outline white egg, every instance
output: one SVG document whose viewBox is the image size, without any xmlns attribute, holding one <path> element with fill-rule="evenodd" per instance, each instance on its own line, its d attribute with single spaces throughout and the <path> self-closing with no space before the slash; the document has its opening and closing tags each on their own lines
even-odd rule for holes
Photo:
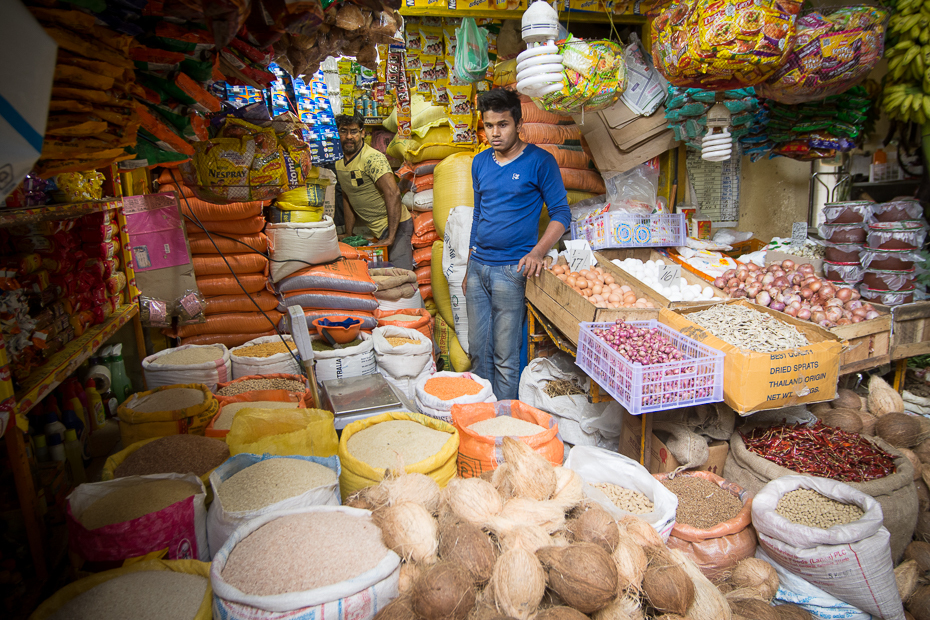
<svg viewBox="0 0 930 620">
<path fill-rule="evenodd" d="M 665 265 L 665 261 L 661 259 L 657 259 L 655 262 L 656 265 Z"/>
<path fill-rule="evenodd" d="M 645 264 L 651 267 L 654 267 L 656 263 L 652 260 L 648 260 Z"/>
<path fill-rule="evenodd" d="M 685 289 L 684 288 L 688 286 L 689 286 L 687 280 L 684 278 L 679 278 L 678 285 L 679 283 L 679 288 Z"/>
<path fill-rule="evenodd" d="M 709 287 L 705 287 L 702 292 L 702 296 L 707 299 L 711 299 L 713 296 L 713 290 Z"/>
</svg>

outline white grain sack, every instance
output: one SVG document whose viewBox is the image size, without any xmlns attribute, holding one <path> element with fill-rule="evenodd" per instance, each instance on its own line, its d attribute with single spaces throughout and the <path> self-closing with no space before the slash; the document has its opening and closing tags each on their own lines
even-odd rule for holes
<svg viewBox="0 0 930 620">
<path fill-rule="evenodd" d="M 360 460 L 375 468 L 387 468 L 397 465 L 399 454 L 407 466 L 424 460 L 438 453 L 450 438 L 450 434 L 430 428 L 420 423 L 404 420 L 393 420 L 374 425 L 353 435 L 347 441 L 347 451 Z"/>
<path fill-rule="evenodd" d="M 243 402 L 231 403 L 224 405 L 219 416 L 215 421 L 213 426 L 215 430 L 230 430 L 235 414 L 240 410 L 246 408 L 269 409 L 294 409 L 298 408 L 298 403 L 294 402 L 262 401 L 256 401 L 252 402 Z"/>
<path fill-rule="evenodd" d="M 183 366 L 201 364 L 218 360 L 223 358 L 223 353 L 221 349 L 214 347 L 191 347 L 166 354 L 151 362 L 156 365 Z"/>
<path fill-rule="evenodd" d="M 200 608 L 207 590 L 208 580 L 202 576 L 169 571 L 139 571 L 111 579 L 74 598 L 50 616 L 49 620 L 125 620 L 131 618 L 135 620 L 192 620 Z"/>
<path fill-rule="evenodd" d="M 469 426 L 468 429 L 482 436 L 495 437 L 502 437 L 506 436 L 519 437 L 532 436 L 546 431 L 547 429 L 533 423 L 508 416 L 497 416 L 476 423 Z"/>
<path fill-rule="evenodd" d="M 225 511 L 232 512 L 251 511 L 260 509 L 321 486 L 333 484 L 338 480 L 334 471 L 322 465 L 301 459 L 283 458 L 275 458 L 262 461 L 244 469 L 232 476 L 220 485 L 218 493 Z"/>
<path fill-rule="evenodd" d="M 205 397 L 204 391 L 191 388 L 178 388 L 174 389 L 167 389 L 140 397 L 129 400 L 125 405 L 130 410 L 142 413 L 152 413 L 164 411 L 173 411 L 203 404 Z"/>
</svg>

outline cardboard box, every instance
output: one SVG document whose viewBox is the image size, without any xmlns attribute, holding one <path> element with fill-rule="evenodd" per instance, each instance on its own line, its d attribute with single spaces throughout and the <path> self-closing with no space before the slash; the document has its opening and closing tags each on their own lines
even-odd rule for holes
<svg viewBox="0 0 930 620">
<path fill-rule="evenodd" d="M 642 117 L 634 113 L 621 100 L 614 105 L 602 111 L 573 116 L 587 143 L 597 166 L 602 174 L 609 171 L 624 172 L 665 152 L 678 146 L 679 142 L 674 139 L 674 133 L 667 128 L 664 105 L 648 117 Z"/>
<path fill-rule="evenodd" d="M 786 259 L 790 259 L 799 265 L 804 264 L 811 264 L 814 268 L 816 274 L 823 276 L 823 260 L 805 257 L 801 257 L 774 250 L 770 250 L 766 252 L 765 262 L 767 266 L 776 263 L 780 263 Z"/>
<path fill-rule="evenodd" d="M 672 454 L 660 436 L 664 435 L 667 441 L 669 435 L 658 430 L 659 434 L 653 433 L 651 443 L 649 472 L 654 474 L 661 473 L 669 473 L 679 468 L 680 464 Z M 699 467 L 691 468 L 696 471 L 707 471 L 722 476 L 729 449 L 728 441 L 713 441 L 708 444 L 709 455 L 707 461 Z"/>
<path fill-rule="evenodd" d="M 681 309 L 677 311 L 662 309 L 659 315 L 665 323 L 687 336 L 724 352 L 724 401 L 742 416 L 752 412 L 835 399 L 841 354 L 847 345 L 839 336 L 813 324 L 744 300 L 732 300 L 724 303 L 731 305 L 741 305 L 772 316 L 796 327 L 811 343 L 798 349 L 766 353 L 743 350 L 725 342 L 687 319 L 688 315 L 705 308 Z"/>
</svg>

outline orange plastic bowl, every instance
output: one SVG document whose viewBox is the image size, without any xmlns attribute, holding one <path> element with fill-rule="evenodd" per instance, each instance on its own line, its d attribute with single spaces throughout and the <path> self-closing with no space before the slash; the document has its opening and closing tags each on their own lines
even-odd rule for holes
<svg viewBox="0 0 930 620">
<path fill-rule="evenodd" d="M 361 330 L 362 321 L 351 317 L 334 315 L 313 320 L 311 324 L 316 328 L 318 333 L 322 336 L 325 330 L 337 344 L 343 344 L 351 342 L 357 338 Z M 319 324 L 324 320 L 328 320 L 334 322 L 339 322 L 347 320 L 355 321 L 355 324 L 348 327 L 336 326 L 327 326 Z"/>
</svg>

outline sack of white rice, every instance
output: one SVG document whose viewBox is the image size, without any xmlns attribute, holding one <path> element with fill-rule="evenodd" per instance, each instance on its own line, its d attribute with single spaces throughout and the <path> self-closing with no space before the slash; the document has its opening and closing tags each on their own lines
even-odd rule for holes
<svg viewBox="0 0 930 620">
<path fill-rule="evenodd" d="M 145 358 L 142 363 L 146 385 L 150 388 L 179 384 L 202 383 L 215 392 L 217 383 L 229 381 L 232 377 L 232 366 L 228 349 L 222 343 L 213 345 L 184 345 L 176 348 L 164 350 Z"/>
</svg>

